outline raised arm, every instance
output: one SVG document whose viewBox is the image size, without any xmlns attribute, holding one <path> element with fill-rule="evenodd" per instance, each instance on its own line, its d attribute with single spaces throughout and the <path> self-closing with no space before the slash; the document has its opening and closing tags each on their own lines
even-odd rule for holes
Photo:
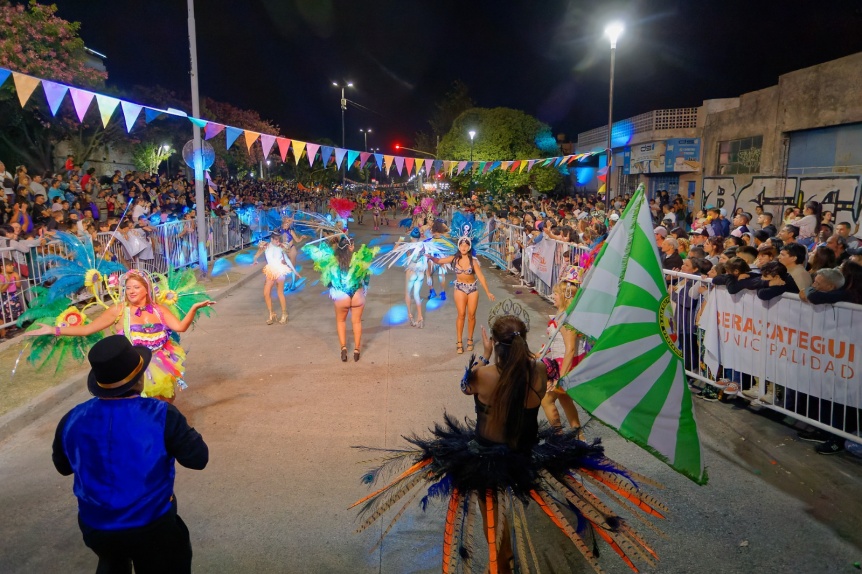
<svg viewBox="0 0 862 574">
<path fill-rule="evenodd" d="M 161 305 L 158 306 L 166 326 L 172 330 L 181 333 L 186 331 L 192 323 L 197 312 L 201 308 L 215 305 L 215 301 L 209 300 L 194 304 L 187 314 L 181 320 L 176 318 L 171 312 Z"/>
<path fill-rule="evenodd" d="M 74 326 L 57 327 L 41 323 L 37 329 L 29 330 L 24 333 L 25 336 L 56 335 L 54 336 L 87 336 L 103 330 L 116 321 L 121 309 L 121 305 L 114 305 L 106 310 L 90 323 L 84 325 Z"/>
<path fill-rule="evenodd" d="M 429 254 L 426 254 L 426 257 L 434 263 L 436 264 L 443 265 L 450 263 L 454 260 L 454 256 L 448 256 L 440 258 L 436 258 Z"/>
</svg>

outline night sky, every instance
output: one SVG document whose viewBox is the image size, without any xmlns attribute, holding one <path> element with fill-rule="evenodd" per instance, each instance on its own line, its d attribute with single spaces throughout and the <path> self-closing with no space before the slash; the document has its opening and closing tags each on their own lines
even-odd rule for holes
<svg viewBox="0 0 862 574">
<path fill-rule="evenodd" d="M 412 147 L 414 132 L 427 129 L 433 106 L 457 79 L 465 82 L 478 107 L 515 107 L 539 118 L 574 141 L 579 133 L 607 122 L 610 48 L 603 34 L 605 24 L 615 16 L 627 24 L 617 49 L 614 116 L 617 120 L 655 109 L 698 106 L 704 99 L 730 97 L 776 84 L 780 74 L 862 51 L 862 3 L 856 0 L 804 1 L 721 0 L 645 1 L 458 0 L 344 1 L 320 0 L 196 0 L 200 94 L 256 111 L 279 126 L 283 136 L 309 141 L 325 138 L 341 143 L 340 93 L 331 82 L 349 80 L 357 86 L 346 95 L 367 110 L 351 105 L 347 111 L 347 148 L 363 149 L 362 127 L 374 129 L 368 145 L 392 154 L 395 141 Z M 62 18 L 81 22 L 81 34 L 87 46 L 105 54 L 110 83 L 122 88 L 138 84 L 159 84 L 179 92 L 189 93 L 186 0 L 55 0 Z"/>
</svg>

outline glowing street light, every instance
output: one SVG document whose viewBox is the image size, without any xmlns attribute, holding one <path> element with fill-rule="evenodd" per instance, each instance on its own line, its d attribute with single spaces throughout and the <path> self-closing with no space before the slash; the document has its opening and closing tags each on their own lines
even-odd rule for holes
<svg viewBox="0 0 862 574">
<path fill-rule="evenodd" d="M 365 144 L 365 151 L 368 152 L 367 137 L 369 133 L 373 133 L 371 128 L 365 129 L 360 128 L 359 131 L 364 134 Z"/>
<path fill-rule="evenodd" d="M 608 168 L 606 180 L 606 197 L 609 205 L 612 198 L 611 193 L 612 169 L 612 142 L 613 108 L 614 77 L 615 61 L 615 54 L 617 42 L 624 30 L 624 25 L 620 22 L 611 22 L 605 29 L 605 34 L 610 41 L 611 52 L 610 71 L 609 106 L 608 125 L 607 148 L 607 166 Z"/>
<path fill-rule="evenodd" d="M 345 89 L 354 87 L 353 82 L 348 82 L 345 84 L 341 84 L 333 81 L 332 85 L 337 88 L 341 88 L 341 100 L 340 100 L 342 124 L 342 148 L 346 148 L 345 141 L 345 112 L 347 108 L 347 101 L 345 95 Z M 346 175 L 346 164 L 344 164 L 342 170 L 342 186 L 344 186 Z"/>
<path fill-rule="evenodd" d="M 470 160 L 472 163 L 473 159 L 473 145 L 475 136 L 477 132 L 475 130 L 471 130 L 468 132 L 470 139 Z"/>
</svg>

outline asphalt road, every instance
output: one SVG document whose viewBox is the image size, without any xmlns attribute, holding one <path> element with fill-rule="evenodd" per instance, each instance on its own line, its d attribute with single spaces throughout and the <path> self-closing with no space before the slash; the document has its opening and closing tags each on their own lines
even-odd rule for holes
<svg viewBox="0 0 862 574">
<path fill-rule="evenodd" d="M 307 263 L 303 264 L 307 282 L 288 298 L 289 324 L 266 326 L 261 274 L 219 303 L 216 315 L 182 338 L 188 352 L 188 388 L 175 403 L 208 442 L 212 459 L 204 472 L 179 468 L 176 487 L 180 513 L 191 529 L 196 572 L 313 573 L 438 572 L 444 508 L 439 505 L 406 513 L 378 551 L 370 552 L 385 523 L 366 533 L 353 535 L 357 522 L 348 505 L 369 492 L 359 481 L 369 454 L 350 448 L 355 445 L 390 447 L 401 444 L 400 435 L 423 431 L 446 411 L 460 417 L 471 415 L 472 403 L 457 387 L 467 355 L 455 355 L 454 303 L 434 301 L 421 331 L 404 323 L 404 272 L 396 268 L 373 278 L 365 313 L 362 357 L 358 363 L 340 361 L 332 306 Z M 601 436 L 610 457 L 667 485 L 659 494 L 673 510 L 663 529 L 668 538 L 654 540 L 661 560 L 657 571 L 677 573 L 854 572 L 853 563 L 862 559 L 862 462 L 847 455 L 818 457 L 809 444 L 797 442 L 792 428 L 731 405 L 695 401 L 711 479 L 709 486 L 699 487 L 594 421 L 587 428 L 588 437 Z M 0 445 L 0 573 L 93 572 L 97 559 L 81 542 L 71 478 L 58 475 L 49 460 L 54 427 L 66 410 L 88 398 L 82 382 L 81 391 Z M 550 307 L 528 291 L 516 296 L 530 305 L 533 318 L 532 347 L 539 348 Z M 514 293 L 510 276 L 490 271 L 486 275 L 498 299 Z M 630 571 L 607 549 L 600 560 L 609 573 Z M 478 316 L 482 325 L 491 305 L 481 293 Z M 360 240 L 381 241 L 382 232 L 370 232 L 360 227 Z"/>
</svg>

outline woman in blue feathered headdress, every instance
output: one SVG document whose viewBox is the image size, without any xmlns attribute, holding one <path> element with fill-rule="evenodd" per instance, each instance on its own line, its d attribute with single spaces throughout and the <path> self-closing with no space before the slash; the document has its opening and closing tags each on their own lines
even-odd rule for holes
<svg viewBox="0 0 862 574">
<path fill-rule="evenodd" d="M 455 255 L 442 258 L 427 255 L 428 259 L 439 265 L 450 264 L 456 276 L 454 297 L 457 311 L 456 328 L 456 352 L 461 355 L 464 351 L 462 341 L 463 329 L 466 317 L 468 328 L 467 351 L 473 351 L 473 339 L 476 321 L 476 312 L 478 305 L 478 287 L 480 283 L 490 300 L 494 301 L 495 297 L 489 290 L 473 245 L 481 241 L 484 225 L 457 212 L 453 218 L 452 233 L 458 249 Z"/>
</svg>

